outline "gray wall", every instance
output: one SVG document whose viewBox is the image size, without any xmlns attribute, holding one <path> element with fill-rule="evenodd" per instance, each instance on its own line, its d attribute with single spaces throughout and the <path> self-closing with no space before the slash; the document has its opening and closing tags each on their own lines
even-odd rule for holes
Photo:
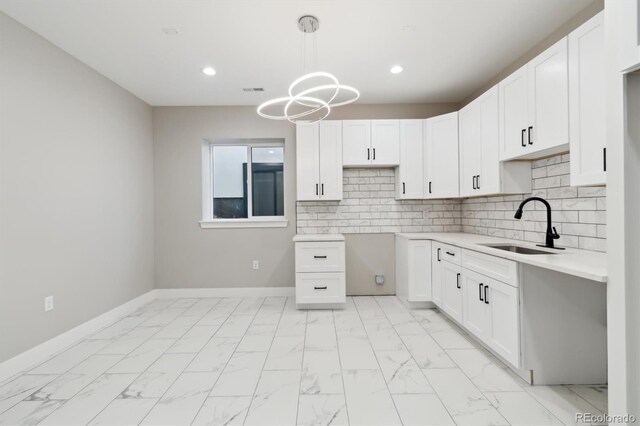
<svg viewBox="0 0 640 426">
<path fill-rule="evenodd" d="M 158 107 L 154 108 L 155 218 L 156 287 L 165 288 L 294 286 L 294 256 L 292 239 L 296 232 L 295 199 L 295 127 L 287 122 L 267 120 L 257 116 L 254 107 Z M 216 229 L 201 229 L 198 222 L 201 218 L 201 145 L 203 140 L 218 138 L 285 138 L 285 180 L 286 212 L 289 223 L 287 228 Z M 456 110 L 457 104 L 403 105 L 356 105 L 337 108 L 332 112 L 331 119 L 379 118 L 424 118 Z M 389 250 L 383 237 L 372 236 L 369 245 L 385 253 Z M 260 260 L 260 270 L 252 270 L 252 260 Z M 383 272 L 389 277 L 394 274 L 392 269 L 386 267 Z M 359 276 L 359 272 L 353 270 L 351 276 Z M 371 271 L 364 271 L 364 275 L 369 276 Z"/>
<path fill-rule="evenodd" d="M 7 359 L 111 309 L 153 288 L 153 177 L 152 110 L 149 106 L 4 14 L 0 15 L 0 362 Z M 54 295 L 55 310 L 43 312 L 43 297 Z"/>
</svg>

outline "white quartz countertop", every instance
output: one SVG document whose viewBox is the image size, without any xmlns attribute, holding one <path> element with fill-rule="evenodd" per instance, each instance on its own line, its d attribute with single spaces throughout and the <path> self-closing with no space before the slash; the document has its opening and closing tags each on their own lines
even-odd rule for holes
<svg viewBox="0 0 640 426">
<path fill-rule="evenodd" d="M 314 242 L 335 241 L 345 241 L 344 235 L 340 234 L 296 234 L 293 239 L 294 242 Z"/>
<path fill-rule="evenodd" d="M 461 233 L 397 233 L 396 236 L 413 240 L 432 240 L 475 251 L 543 268 L 600 282 L 607 282 L 607 257 L 604 253 L 567 248 L 559 251 L 538 247 L 532 243 L 477 234 Z M 511 244 L 529 247 L 547 251 L 552 251 L 557 254 L 538 254 L 534 255 L 520 254 L 481 245 L 486 243 Z M 557 245 L 561 246 L 562 239 L 556 241 Z"/>
</svg>

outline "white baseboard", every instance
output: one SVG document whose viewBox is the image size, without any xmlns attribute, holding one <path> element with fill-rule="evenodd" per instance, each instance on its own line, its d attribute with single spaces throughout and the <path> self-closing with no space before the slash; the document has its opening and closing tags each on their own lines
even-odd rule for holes
<svg viewBox="0 0 640 426">
<path fill-rule="evenodd" d="M 295 295 L 295 287 L 245 287 L 243 288 L 198 288 L 176 289 L 154 289 L 111 310 L 71 329 L 0 364 L 0 383 L 9 378 L 21 372 L 39 364 L 84 338 L 112 324 L 134 312 L 143 305 L 156 299 L 222 297 L 290 297 Z"/>
<path fill-rule="evenodd" d="M 198 298 L 221 297 L 291 297 L 295 295 L 295 287 L 240 287 L 236 288 L 195 288 L 173 289 L 156 289 L 156 298 Z"/>
<path fill-rule="evenodd" d="M 156 290 L 151 290 L 109 311 L 75 327 L 32 348 L 1 363 L 0 364 L 0 382 L 42 362 L 86 337 L 114 323 L 120 319 L 134 312 L 143 305 L 155 299 L 155 294 Z"/>
</svg>

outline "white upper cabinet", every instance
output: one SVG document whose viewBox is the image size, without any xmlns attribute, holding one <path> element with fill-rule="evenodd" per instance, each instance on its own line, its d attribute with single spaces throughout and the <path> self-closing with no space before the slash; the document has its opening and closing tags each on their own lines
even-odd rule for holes
<svg viewBox="0 0 640 426">
<path fill-rule="evenodd" d="M 460 184 L 460 196 L 464 197 L 489 195 L 503 193 L 526 193 L 531 191 L 531 165 L 527 162 L 500 162 L 499 157 L 498 86 L 494 86 L 462 109 L 459 113 L 459 118 Z"/>
<path fill-rule="evenodd" d="M 393 167 L 399 165 L 400 161 L 400 120 L 344 120 L 343 125 L 343 167 L 365 167 L 369 166 L 386 167 Z"/>
<path fill-rule="evenodd" d="M 342 157 L 343 153 L 342 144 L 342 123 L 339 121 L 321 121 L 319 128 L 319 137 L 320 147 L 319 151 L 320 165 L 319 171 L 320 193 L 320 199 L 325 200 L 341 200 L 343 196 L 343 188 Z"/>
<path fill-rule="evenodd" d="M 571 186 L 598 185 L 606 184 L 605 100 L 604 11 L 592 18 L 569 35 L 569 82 L 570 124 L 570 151 L 571 155 L 570 168 Z"/>
<path fill-rule="evenodd" d="M 400 120 L 371 120 L 371 144 L 372 150 L 371 154 L 372 160 L 372 165 L 379 166 L 397 166 L 400 161 Z"/>
<path fill-rule="evenodd" d="M 340 121 L 323 121 L 319 123 L 296 125 L 296 137 L 297 201 L 332 200 L 342 200 L 342 127 Z"/>
<path fill-rule="evenodd" d="M 423 199 L 423 120 L 400 120 L 400 164 L 395 173 L 395 183 L 396 199 Z"/>
<path fill-rule="evenodd" d="M 346 167 L 371 166 L 371 120 L 346 120 L 342 122 L 343 136 L 343 165 Z"/>
<path fill-rule="evenodd" d="M 446 198 L 459 196 L 459 174 L 458 169 L 459 165 L 458 150 L 458 111 L 447 114 L 423 120 L 424 188 L 424 198 Z M 400 161 L 405 161 L 403 156 Z"/>
<path fill-rule="evenodd" d="M 623 72 L 629 72 L 637 69 L 640 64 L 640 3 L 636 0 L 618 0 L 614 1 L 608 1 L 606 5 L 606 15 L 608 38 L 611 44 L 616 46 L 615 52 L 617 61 L 616 69 Z"/>
<path fill-rule="evenodd" d="M 519 159 L 533 159 L 568 151 L 569 140 L 568 72 L 568 57 L 567 38 L 565 37 L 542 53 L 516 72 L 499 83 L 500 111 L 499 127 L 500 131 L 500 160 Z"/>
<path fill-rule="evenodd" d="M 319 123 L 312 123 L 314 124 L 296 125 L 296 178 L 297 200 L 302 201 L 319 199 L 319 174 L 320 170 L 319 137 Z"/>
</svg>

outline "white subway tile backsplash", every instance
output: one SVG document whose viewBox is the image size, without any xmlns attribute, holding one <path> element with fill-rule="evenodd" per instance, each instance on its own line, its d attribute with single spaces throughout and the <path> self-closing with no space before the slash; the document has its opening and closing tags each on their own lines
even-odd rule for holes
<svg viewBox="0 0 640 426">
<path fill-rule="evenodd" d="M 384 233 L 407 232 L 466 232 L 543 243 L 545 239 L 546 223 L 546 211 L 542 203 L 530 203 L 525 208 L 522 220 L 512 218 L 521 201 L 528 196 L 539 196 L 548 200 L 553 210 L 553 224 L 561 235 L 557 245 L 597 251 L 606 251 L 606 187 L 573 187 L 569 186 L 569 154 L 563 154 L 532 162 L 533 194 L 502 195 L 476 198 L 440 200 L 395 200 L 394 169 L 345 169 L 343 179 L 344 200 L 337 202 L 297 202 L 297 233 Z"/>
</svg>

